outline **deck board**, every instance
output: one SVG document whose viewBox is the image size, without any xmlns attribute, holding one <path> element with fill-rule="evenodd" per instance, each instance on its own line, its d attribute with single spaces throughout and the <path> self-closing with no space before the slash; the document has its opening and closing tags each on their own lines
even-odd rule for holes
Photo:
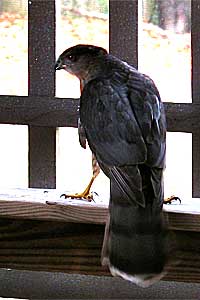
<svg viewBox="0 0 200 300">
<path fill-rule="evenodd" d="M 1 190 L 0 195 L 0 217 L 14 218 L 38 220 L 42 220 L 68 222 L 82 223 L 105 224 L 108 212 L 108 197 L 103 199 L 100 197 L 95 197 L 95 201 L 89 202 L 82 200 L 75 200 L 59 198 L 63 191 L 51 189 L 48 190 L 44 189 L 11 189 L 7 190 Z M 164 205 L 164 212 L 169 221 L 169 228 L 176 230 L 200 231 L 200 199 L 191 199 L 187 201 L 184 199 L 180 205 L 178 201 L 170 205 Z"/>
<path fill-rule="evenodd" d="M 55 190 L 31 189 L 14 189 L 10 190 L 1 190 L 0 199 L 0 268 L 74 273 L 82 274 L 105 275 L 110 275 L 109 271 L 104 267 L 101 266 L 100 258 L 104 232 L 104 225 L 106 221 L 108 210 L 108 199 L 97 198 L 94 202 L 90 202 L 74 200 L 67 200 L 60 198 L 61 191 Z M 200 216 L 199 203 L 198 199 L 193 199 L 188 202 L 182 201 L 182 205 L 174 204 L 165 206 L 165 215 L 169 220 L 169 226 L 172 230 L 176 243 L 176 249 L 173 255 L 179 263 L 171 265 L 164 279 L 188 282 L 200 282 L 200 240 L 199 236 L 200 226 Z"/>
</svg>

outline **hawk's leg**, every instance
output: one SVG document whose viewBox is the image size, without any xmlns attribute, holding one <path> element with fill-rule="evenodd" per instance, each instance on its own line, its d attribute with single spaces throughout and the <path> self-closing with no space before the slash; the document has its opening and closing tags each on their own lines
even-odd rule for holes
<svg viewBox="0 0 200 300">
<path fill-rule="evenodd" d="M 89 183 L 86 188 L 82 193 L 68 194 L 62 194 L 61 197 L 69 198 L 76 199 L 84 199 L 90 201 L 94 200 L 93 199 L 93 195 L 90 191 L 92 185 L 96 177 L 98 176 L 100 172 L 100 168 L 96 159 L 93 153 L 92 156 L 92 163 L 93 175 Z"/>
</svg>

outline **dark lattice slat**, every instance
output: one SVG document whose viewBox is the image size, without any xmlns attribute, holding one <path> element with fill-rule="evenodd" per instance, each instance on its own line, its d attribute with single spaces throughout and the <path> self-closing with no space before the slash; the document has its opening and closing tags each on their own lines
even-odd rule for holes
<svg viewBox="0 0 200 300">
<path fill-rule="evenodd" d="M 29 2 L 29 23 L 28 21 L 29 29 L 29 96 L 54 96 L 55 92 L 54 64 L 55 60 L 55 5 L 54 1 L 33 0 Z M 56 132 L 56 128 L 49 128 L 29 127 L 29 186 L 31 187 L 56 188 L 56 171 L 55 166 L 56 156 L 55 145 L 56 141 L 55 136 Z"/>
<path fill-rule="evenodd" d="M 200 92 L 200 49 L 199 45 L 200 37 L 199 23 L 200 17 L 200 5 L 199 1 L 193 0 L 191 3 L 191 20 L 192 18 L 191 27 L 192 31 L 191 34 L 192 56 L 192 99 L 194 104 L 200 104 L 200 96 L 199 98 Z M 193 133 L 192 144 L 192 183 L 193 197 L 200 197 L 200 131 L 198 127 Z M 200 124 L 199 120 L 197 124 Z"/>
<path fill-rule="evenodd" d="M 79 102 L 78 99 L 72 99 L 56 98 L 48 96 L 18 96 L 17 98 L 14 96 L 0 96 L 0 123 L 9 124 L 20 124 L 33 126 L 58 127 L 77 127 L 78 109 Z M 193 132 L 200 131 L 200 103 L 170 103 L 166 102 L 164 103 L 167 119 L 168 131 L 175 132 Z"/>
<path fill-rule="evenodd" d="M 118 0 L 110 0 L 109 5 L 109 32 L 110 52 L 120 58 L 137 67 L 138 63 L 138 4 L 136 0 L 128 0 L 124 1 Z"/>
</svg>

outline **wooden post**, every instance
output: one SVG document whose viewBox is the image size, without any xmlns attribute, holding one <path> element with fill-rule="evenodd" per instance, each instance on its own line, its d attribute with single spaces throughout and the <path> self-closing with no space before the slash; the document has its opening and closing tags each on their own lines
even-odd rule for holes
<svg viewBox="0 0 200 300">
<path fill-rule="evenodd" d="M 54 97 L 55 93 L 55 77 L 54 73 L 55 51 L 55 1 L 30 0 L 32 1 L 28 1 L 29 5 L 29 83 L 29 96 L 44 96 L 49 95 Z M 54 127 L 45 128 L 29 126 L 29 186 L 31 187 L 56 188 L 56 128 Z"/>
</svg>

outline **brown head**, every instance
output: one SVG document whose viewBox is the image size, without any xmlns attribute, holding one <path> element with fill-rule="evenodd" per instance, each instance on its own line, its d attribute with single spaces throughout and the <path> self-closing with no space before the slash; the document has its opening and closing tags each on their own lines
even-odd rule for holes
<svg viewBox="0 0 200 300">
<path fill-rule="evenodd" d="M 55 65 L 55 70 L 58 70 L 63 69 L 72 74 L 76 76 L 81 80 L 87 80 L 88 78 L 88 74 L 90 73 L 89 77 L 96 72 L 98 72 L 98 65 L 97 61 L 109 53 L 103 48 L 91 45 L 88 45 L 80 44 L 69 48 L 62 53 L 59 57 Z"/>
</svg>

